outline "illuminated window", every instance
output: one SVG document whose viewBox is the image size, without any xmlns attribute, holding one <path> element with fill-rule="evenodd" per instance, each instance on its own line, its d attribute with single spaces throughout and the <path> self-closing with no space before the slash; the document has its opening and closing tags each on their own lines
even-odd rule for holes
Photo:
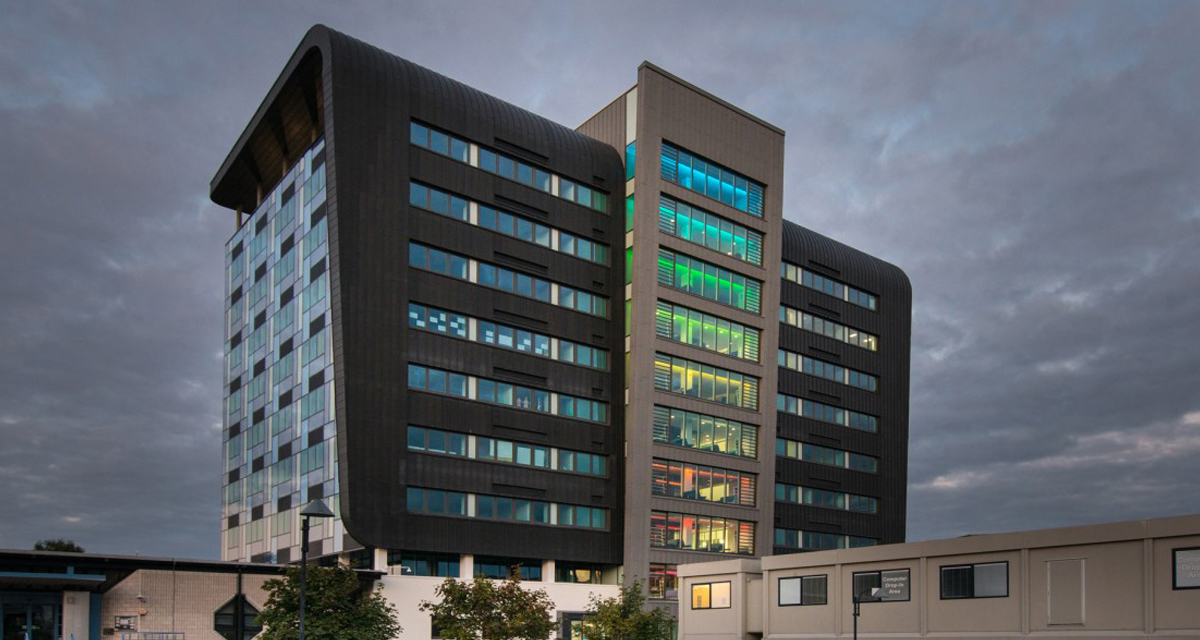
<svg viewBox="0 0 1200 640">
<path fill-rule="evenodd" d="M 756 314 L 761 313 L 761 292 L 762 282 L 724 269 L 709 263 L 664 249 L 660 249 L 658 260 L 658 281 L 660 285 L 670 287 L 729 306 Z"/>
<path fill-rule="evenodd" d="M 764 189 L 762 185 L 750 179 L 703 158 L 664 142 L 662 146 L 661 165 L 661 179 L 674 183 L 757 217 L 763 217 Z"/>
<path fill-rule="evenodd" d="M 665 195 L 660 195 L 659 220 L 659 229 L 665 233 L 748 263 L 761 266 L 762 262 L 763 234 L 757 232 L 718 216 L 676 200 Z"/>
</svg>

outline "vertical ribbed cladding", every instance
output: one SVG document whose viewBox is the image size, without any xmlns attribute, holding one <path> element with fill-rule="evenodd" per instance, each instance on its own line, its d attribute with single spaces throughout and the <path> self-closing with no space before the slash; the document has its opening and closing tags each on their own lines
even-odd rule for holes
<svg viewBox="0 0 1200 640">
<path fill-rule="evenodd" d="M 619 426 L 623 423 L 622 404 L 616 394 L 621 377 L 620 270 L 622 167 L 618 151 L 435 73 L 340 34 L 329 32 L 327 115 L 337 108 L 338 119 L 327 118 L 328 139 L 338 140 L 336 178 L 341 198 L 330 214 L 330 240 L 337 248 L 331 271 L 334 284 L 334 336 L 342 516 L 348 533 L 361 544 L 386 548 L 495 554 L 620 563 L 623 525 L 622 484 Z M 528 362 L 529 357 L 406 331 L 406 310 L 414 291 L 426 301 L 488 317 L 493 310 L 520 313 L 547 322 L 546 333 L 581 336 L 603 335 L 611 366 L 609 373 L 563 369 L 564 365 Z M 549 386 L 569 384 L 588 397 L 599 387 L 610 406 L 610 425 L 602 427 L 407 392 L 403 373 L 409 358 L 491 378 L 496 367 L 546 374 Z M 608 454 L 612 465 L 608 479 L 597 481 L 461 461 L 408 456 L 404 443 L 405 426 L 411 421 L 491 436 L 496 425 L 528 427 L 550 435 L 549 444 Z M 425 179 L 484 203 L 504 197 L 550 213 L 552 224 L 591 239 L 598 227 L 610 248 L 612 268 L 585 263 L 410 209 L 407 204 L 408 180 L 419 172 Z M 604 294 L 610 301 L 610 319 L 593 319 L 571 312 L 406 270 L 407 242 L 412 238 L 492 263 L 497 252 L 548 265 L 550 278 Z M 529 526 L 420 516 L 404 513 L 404 488 L 408 484 L 503 495 L 498 485 L 520 485 L 530 492 L 571 497 L 562 501 L 608 507 L 612 516 L 608 532 L 560 528 L 531 530 Z M 590 186 L 598 175 L 610 196 L 608 217 L 532 189 L 410 147 L 408 127 L 413 117 L 486 146 L 517 145 L 548 157 L 547 168 Z M 592 281 L 605 283 L 602 292 L 591 287 Z"/>
<path fill-rule="evenodd" d="M 779 458 L 779 481 L 880 497 L 882 513 L 881 517 L 782 504 L 777 505 L 777 526 L 797 529 L 880 538 L 883 543 L 902 542 L 905 535 L 907 483 L 909 376 L 911 321 L 911 284 L 901 269 L 786 220 L 783 226 L 783 260 L 877 295 L 880 301 L 877 313 L 783 279 L 781 303 L 879 336 L 880 350 L 873 352 L 782 324 L 779 347 L 879 376 L 880 391 L 873 393 L 781 368 L 779 392 L 833 404 L 880 417 L 880 427 L 877 435 L 790 415 L 779 415 L 779 436 L 880 457 L 880 473 L 876 475 Z"/>
</svg>

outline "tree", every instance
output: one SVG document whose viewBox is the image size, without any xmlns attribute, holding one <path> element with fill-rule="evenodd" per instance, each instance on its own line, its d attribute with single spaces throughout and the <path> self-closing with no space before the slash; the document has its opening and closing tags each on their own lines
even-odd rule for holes
<svg viewBox="0 0 1200 640">
<path fill-rule="evenodd" d="M 365 592 L 355 571 L 345 566 L 325 567 L 310 566 L 307 572 L 306 589 L 305 640 L 391 640 L 400 634 L 402 630 L 396 619 L 396 609 L 378 592 Z M 300 580 L 300 568 L 288 567 L 284 577 L 269 580 L 264 583 L 264 588 L 270 595 L 258 619 L 266 628 L 258 638 L 262 640 L 296 640 L 298 636 Z"/>
<path fill-rule="evenodd" d="M 37 541 L 34 546 L 34 551 L 44 551 L 63 552 L 82 553 L 86 551 L 72 540 L 60 539 L 47 539 Z"/>
<path fill-rule="evenodd" d="M 659 608 L 645 609 L 645 600 L 640 582 L 635 582 L 630 585 L 621 587 L 618 596 L 609 598 L 601 598 L 593 594 L 590 599 L 588 608 L 582 621 L 583 635 L 589 640 L 670 640 L 674 622 L 667 612 Z"/>
<path fill-rule="evenodd" d="M 446 640 L 547 640 L 555 626 L 550 613 L 555 606 L 544 590 L 527 590 L 522 588 L 517 577 L 501 582 L 477 576 L 472 582 L 448 579 L 436 588 L 440 602 L 423 601 L 419 609 L 429 612 L 440 633 L 440 637 Z"/>
</svg>

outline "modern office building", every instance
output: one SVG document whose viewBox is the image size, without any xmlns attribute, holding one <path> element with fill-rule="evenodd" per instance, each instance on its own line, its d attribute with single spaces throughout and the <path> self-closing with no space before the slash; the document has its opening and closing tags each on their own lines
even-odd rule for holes
<svg viewBox="0 0 1200 640">
<path fill-rule="evenodd" d="M 313 529 L 312 554 L 340 554 L 403 578 L 505 574 L 517 564 L 526 580 L 592 585 L 641 580 L 662 604 L 675 599 L 675 565 L 705 559 L 896 542 L 904 537 L 910 299 L 907 279 L 897 268 L 783 220 L 783 131 L 646 62 L 638 70 L 636 84 L 574 131 L 319 25 L 306 36 L 211 182 L 212 201 L 236 211 L 236 230 L 225 251 L 227 278 L 224 559 L 286 562 L 298 559 L 298 508 L 323 497 L 340 517 Z"/>
</svg>

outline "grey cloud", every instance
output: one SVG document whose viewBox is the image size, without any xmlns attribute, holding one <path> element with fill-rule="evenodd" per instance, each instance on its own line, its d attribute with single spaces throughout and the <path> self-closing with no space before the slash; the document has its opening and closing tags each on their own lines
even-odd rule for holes
<svg viewBox="0 0 1200 640">
<path fill-rule="evenodd" d="M 650 60 L 787 130 L 786 209 L 789 218 L 900 265 L 914 282 L 910 539 L 1200 511 L 1193 473 L 1200 416 L 1200 345 L 1192 334 L 1200 322 L 1200 179 L 1199 7 L 1192 2 L 818 3 L 754 5 L 732 14 L 727 3 L 407 3 L 404 8 L 368 2 L 273 5 L 17 2 L 0 25 L 0 193 L 4 193 L 0 249 L 7 266 L 0 280 L 0 514 L 0 547 L 26 547 L 39 537 L 70 537 L 98 551 L 217 555 L 220 452 L 222 246 L 232 230 L 231 214 L 207 203 L 207 182 L 308 26 L 319 21 L 566 124 L 579 123 L 634 82 L 637 63 Z"/>
</svg>

